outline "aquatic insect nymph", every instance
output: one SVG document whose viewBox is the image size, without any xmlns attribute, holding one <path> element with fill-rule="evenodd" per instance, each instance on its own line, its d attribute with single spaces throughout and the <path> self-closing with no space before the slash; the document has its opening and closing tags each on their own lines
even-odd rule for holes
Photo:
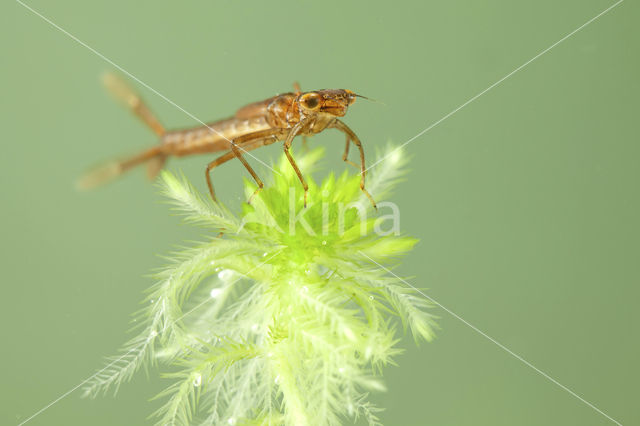
<svg viewBox="0 0 640 426">
<path fill-rule="evenodd" d="M 160 172 L 168 156 L 181 156 L 224 151 L 228 151 L 208 164 L 205 171 L 207 182 L 212 199 L 216 200 L 210 173 L 212 169 L 234 158 L 238 158 L 259 186 L 248 202 L 264 187 L 263 183 L 244 157 L 243 153 L 280 141 L 284 141 L 284 152 L 304 188 L 304 203 L 306 207 L 308 186 L 290 152 L 290 148 L 295 137 L 315 134 L 331 127 L 345 133 L 346 142 L 343 160 L 361 169 L 360 188 L 376 208 L 374 200 L 365 188 L 365 161 L 362 143 L 355 133 L 338 118 L 344 116 L 357 97 L 364 97 L 345 89 L 328 89 L 306 92 L 302 92 L 296 83 L 294 92 L 282 94 L 262 101 L 250 104 L 238 110 L 233 117 L 194 128 L 166 131 L 138 95 L 123 81 L 113 74 L 108 74 L 104 79 L 107 86 L 117 97 L 124 101 L 141 120 L 160 137 L 160 144 L 129 158 L 93 170 L 80 180 L 79 187 L 89 188 L 105 182 L 142 163 L 148 163 L 148 177 L 153 178 Z M 347 160 L 351 142 L 359 149 L 360 165 Z"/>
</svg>

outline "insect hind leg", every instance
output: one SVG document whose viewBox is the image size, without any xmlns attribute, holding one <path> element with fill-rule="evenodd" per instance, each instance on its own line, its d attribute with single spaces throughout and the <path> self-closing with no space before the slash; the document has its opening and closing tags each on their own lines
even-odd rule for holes
<svg viewBox="0 0 640 426">
<path fill-rule="evenodd" d="M 118 75 L 114 73 L 105 73 L 102 79 L 105 86 L 117 99 L 127 107 L 146 125 L 155 133 L 159 136 L 163 136 L 166 131 L 159 121 L 146 105 L 140 96 Z"/>
</svg>

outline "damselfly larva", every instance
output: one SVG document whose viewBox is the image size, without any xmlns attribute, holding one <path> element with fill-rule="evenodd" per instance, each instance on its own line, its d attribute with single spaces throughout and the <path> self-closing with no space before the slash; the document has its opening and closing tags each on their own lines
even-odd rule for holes
<svg viewBox="0 0 640 426">
<path fill-rule="evenodd" d="M 283 94 L 245 106 L 238 110 L 233 117 L 194 128 L 167 131 L 150 111 L 140 97 L 124 81 L 114 74 L 106 74 L 104 84 L 139 117 L 160 139 L 160 144 L 124 160 L 113 162 L 89 172 L 78 183 L 80 188 L 90 188 L 109 181 L 137 165 L 147 163 L 147 175 L 153 179 L 163 167 L 167 157 L 227 151 L 222 155 L 207 165 L 205 173 L 208 186 L 212 199 L 216 200 L 210 172 L 216 167 L 234 158 L 238 158 L 259 186 L 249 199 L 249 203 L 263 187 L 263 183 L 246 160 L 243 153 L 280 141 L 284 141 L 284 152 L 304 188 L 304 204 L 306 208 L 308 186 L 290 151 L 293 140 L 298 135 L 304 136 L 316 134 L 331 127 L 346 134 L 346 145 L 342 160 L 359 168 L 361 172 L 360 188 L 376 208 L 374 200 L 365 188 L 365 159 L 362 143 L 355 133 L 338 118 L 346 114 L 349 106 L 360 96 L 349 90 L 341 89 L 326 89 L 302 93 L 296 83 L 294 92 Z M 351 142 L 359 149 L 360 165 L 347 160 Z"/>
</svg>

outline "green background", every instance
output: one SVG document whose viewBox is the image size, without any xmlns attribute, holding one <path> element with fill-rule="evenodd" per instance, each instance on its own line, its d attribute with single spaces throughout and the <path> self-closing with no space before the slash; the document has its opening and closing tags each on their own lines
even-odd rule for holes
<svg viewBox="0 0 640 426">
<path fill-rule="evenodd" d="M 398 270 L 416 286 L 428 287 L 430 296 L 623 424 L 640 424 L 638 314 L 640 266 L 638 105 L 640 100 L 639 5 L 628 0 L 409 144 L 412 171 L 393 199 L 401 208 L 401 229 L 422 241 Z M 88 193 L 76 193 L 72 182 L 92 163 L 155 144 L 154 135 L 104 94 L 98 76 L 114 68 L 19 4 L 8 0 L 1 7 L 2 49 L 0 111 L 2 119 L 1 191 L 0 424 L 17 424 L 90 376 L 125 341 L 130 318 L 151 280 L 144 275 L 164 262 L 158 257 L 201 231 L 180 224 L 139 169 L 107 187 Z M 305 89 L 344 87 L 383 101 L 386 105 L 358 101 L 344 120 L 361 136 L 369 157 L 389 140 L 403 143 L 614 3 L 604 0 L 349 2 L 344 1 L 252 2 L 59 1 L 29 0 L 32 7 L 199 118 L 208 121 L 230 115 L 238 106 L 288 90 L 297 79 Z M 435 308 L 441 328 L 435 341 L 417 348 L 409 338 L 401 343 L 408 350 L 384 374 L 390 391 L 372 398 L 386 409 L 381 416 L 386 425 L 604 425 L 613 423 L 440 308 Z M 165 384 L 152 373 L 150 380 L 141 373 L 115 397 L 84 400 L 76 390 L 32 420 L 29 425 L 140 425 L 157 404 L 147 400 Z M 233 162 L 215 172 L 219 197 L 231 206 L 240 206 L 242 166 Z M 194 125 L 195 121 L 151 92 L 140 90 L 168 128 Z M 327 147 L 326 169 L 342 170 L 343 137 L 328 131 L 311 140 Z M 203 190 L 206 156 L 170 161 L 170 169 L 181 170 Z M 254 153 L 267 163 L 281 154 L 276 145 Z M 269 171 L 253 160 L 259 175 Z"/>
</svg>

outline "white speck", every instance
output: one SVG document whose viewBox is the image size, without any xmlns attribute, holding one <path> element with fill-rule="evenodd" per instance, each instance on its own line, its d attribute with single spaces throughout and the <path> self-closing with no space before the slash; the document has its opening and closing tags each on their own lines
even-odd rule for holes
<svg viewBox="0 0 640 426">
<path fill-rule="evenodd" d="M 220 271 L 218 274 L 218 278 L 224 281 L 228 281 L 232 278 L 234 273 L 232 270 L 227 269 Z"/>
<path fill-rule="evenodd" d="M 344 367 L 340 367 L 338 370 L 339 373 L 342 374 L 345 372 L 345 368 Z"/>
<path fill-rule="evenodd" d="M 346 327 L 344 327 L 343 331 L 346 337 L 350 340 L 355 341 L 355 336 L 353 332 L 350 328 Z"/>
<path fill-rule="evenodd" d="M 308 288 L 307 286 L 303 286 L 301 289 L 301 292 L 306 293 L 308 293 Z"/>
<path fill-rule="evenodd" d="M 400 160 L 401 156 L 400 149 L 396 149 L 389 157 L 391 163 L 394 164 L 398 163 Z"/>
<path fill-rule="evenodd" d="M 199 374 L 197 374 L 193 381 L 193 385 L 196 387 L 197 387 L 201 386 L 202 382 L 202 376 Z"/>
<path fill-rule="evenodd" d="M 274 384 L 279 384 L 280 380 L 280 375 L 277 375 L 274 381 L 276 383 Z"/>
<path fill-rule="evenodd" d="M 156 330 L 152 330 L 150 333 L 150 337 L 152 338 L 157 336 L 158 334 Z"/>
<path fill-rule="evenodd" d="M 215 263 L 215 262 L 213 259 L 211 262 L 210 260 L 210 265 L 214 265 Z"/>
<path fill-rule="evenodd" d="M 223 293 L 223 290 L 220 288 L 212 288 L 210 292 L 210 296 L 211 298 L 215 298 L 219 296 Z"/>
<path fill-rule="evenodd" d="M 306 269 L 305 272 L 305 274 L 309 275 L 311 273 L 311 269 Z"/>
<path fill-rule="evenodd" d="M 367 359 L 371 358 L 373 350 L 371 346 L 367 346 L 365 350 L 365 355 L 364 353 L 365 359 Z"/>
<path fill-rule="evenodd" d="M 372 295 L 370 295 L 369 298 L 370 300 L 374 300 L 374 296 Z"/>
<path fill-rule="evenodd" d="M 327 241 L 325 240 L 324 241 L 323 239 L 322 244 L 324 247 L 327 243 Z"/>
<path fill-rule="evenodd" d="M 265 251 L 262 255 L 263 257 L 267 257 L 268 253 L 266 252 Z"/>
<path fill-rule="evenodd" d="M 258 324 L 254 324 L 251 326 L 251 330 L 254 332 L 257 332 L 259 330 L 259 326 Z"/>
<path fill-rule="evenodd" d="M 227 423 L 230 425 L 235 425 L 236 423 L 236 419 L 232 417 L 228 419 Z"/>
<path fill-rule="evenodd" d="M 273 356 L 273 352 L 268 352 L 267 354 L 267 358 L 272 358 Z"/>
<path fill-rule="evenodd" d="M 156 301 L 154 299 L 150 299 L 150 304 L 152 304 Z"/>
</svg>

